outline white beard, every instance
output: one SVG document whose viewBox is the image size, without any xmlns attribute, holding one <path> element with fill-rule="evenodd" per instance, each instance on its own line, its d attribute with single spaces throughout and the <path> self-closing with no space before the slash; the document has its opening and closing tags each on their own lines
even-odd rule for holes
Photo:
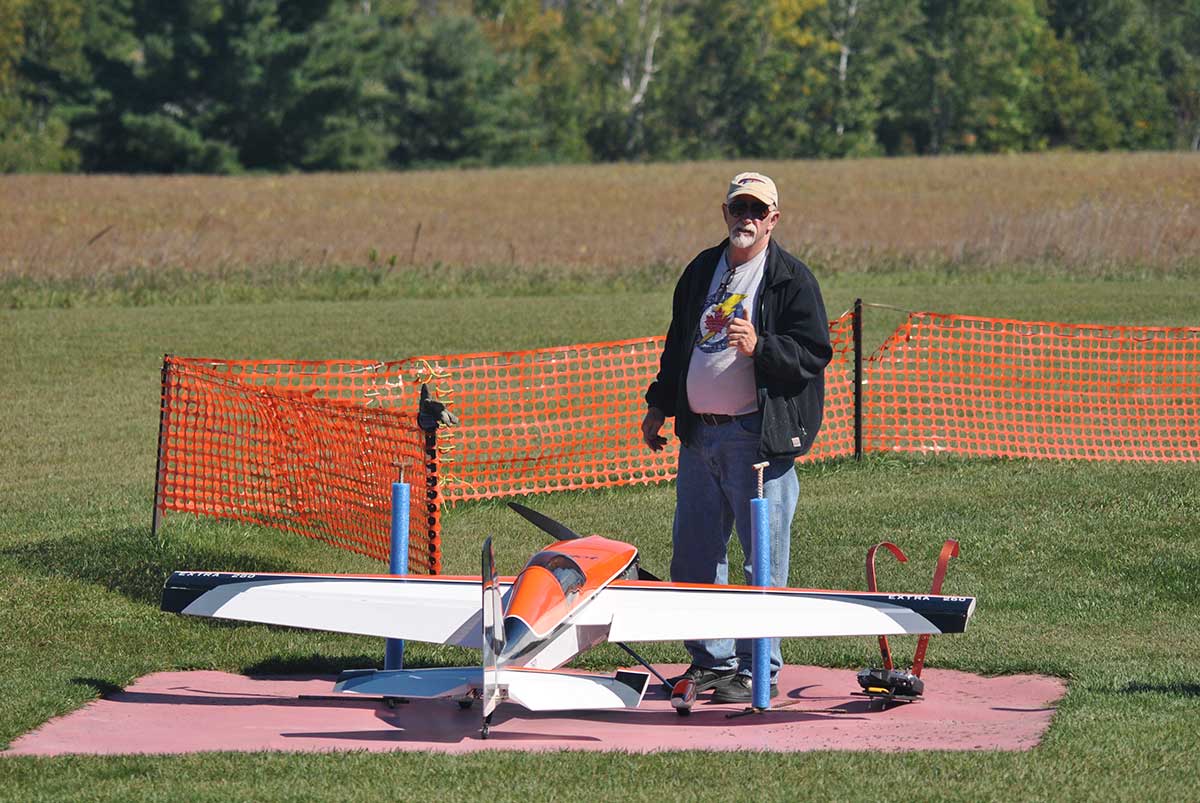
<svg viewBox="0 0 1200 803">
<path fill-rule="evenodd" d="M 746 249 L 752 246 L 756 240 L 755 233 L 742 231 L 735 228 L 730 230 L 730 244 L 734 247 L 740 249 Z"/>
</svg>

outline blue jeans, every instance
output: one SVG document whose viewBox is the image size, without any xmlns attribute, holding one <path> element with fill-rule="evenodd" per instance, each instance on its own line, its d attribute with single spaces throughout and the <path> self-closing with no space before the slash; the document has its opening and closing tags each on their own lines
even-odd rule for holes
<svg viewBox="0 0 1200 803">
<path fill-rule="evenodd" d="M 763 461 L 758 452 L 761 413 L 718 425 L 699 423 L 691 445 L 681 447 L 677 479 L 677 501 L 673 529 L 673 553 L 670 578 L 676 582 L 728 584 L 728 543 L 734 524 L 746 559 L 744 568 L 748 584 L 759 585 L 759 579 L 753 577 L 750 499 L 757 496 L 757 474 L 752 465 Z M 764 497 L 770 500 L 771 577 L 761 585 L 786 586 L 788 581 L 791 525 L 799 494 L 799 484 L 791 457 L 772 460 L 764 473 Z M 744 674 L 751 674 L 753 639 L 715 639 L 683 642 L 695 665 L 718 670 L 737 669 Z M 772 680 L 783 663 L 778 639 L 772 639 L 770 660 Z"/>
</svg>

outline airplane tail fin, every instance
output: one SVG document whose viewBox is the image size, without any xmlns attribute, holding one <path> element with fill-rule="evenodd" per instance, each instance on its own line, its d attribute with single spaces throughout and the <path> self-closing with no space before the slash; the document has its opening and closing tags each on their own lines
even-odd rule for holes
<svg viewBox="0 0 1200 803">
<path fill-rule="evenodd" d="M 497 577 L 491 536 L 485 540 L 482 550 L 481 582 L 482 586 L 482 654 L 483 685 L 482 692 L 482 712 L 485 728 L 501 696 L 498 674 L 499 655 L 503 652 L 506 641 L 503 619 L 504 614 L 502 594 Z"/>
</svg>

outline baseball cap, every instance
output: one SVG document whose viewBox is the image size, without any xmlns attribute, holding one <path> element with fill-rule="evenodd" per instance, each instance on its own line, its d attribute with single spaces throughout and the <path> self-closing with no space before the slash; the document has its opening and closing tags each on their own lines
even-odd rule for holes
<svg viewBox="0 0 1200 803">
<path fill-rule="evenodd" d="M 737 174 L 731 181 L 726 196 L 726 204 L 739 195 L 749 195 L 761 201 L 769 206 L 778 206 L 778 194 L 776 186 L 771 178 L 756 172 L 745 172 Z"/>
</svg>

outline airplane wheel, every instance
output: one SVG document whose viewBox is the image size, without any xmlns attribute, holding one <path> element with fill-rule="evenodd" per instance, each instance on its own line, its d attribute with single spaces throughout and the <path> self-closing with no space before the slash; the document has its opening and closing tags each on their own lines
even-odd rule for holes
<svg viewBox="0 0 1200 803">
<path fill-rule="evenodd" d="M 458 706 L 461 710 L 469 710 L 473 704 L 473 700 L 468 699 L 466 700 L 457 700 Z"/>
<path fill-rule="evenodd" d="M 671 690 L 670 702 L 680 716 L 688 716 L 696 699 L 696 688 L 693 680 L 685 678 L 678 681 Z"/>
</svg>

